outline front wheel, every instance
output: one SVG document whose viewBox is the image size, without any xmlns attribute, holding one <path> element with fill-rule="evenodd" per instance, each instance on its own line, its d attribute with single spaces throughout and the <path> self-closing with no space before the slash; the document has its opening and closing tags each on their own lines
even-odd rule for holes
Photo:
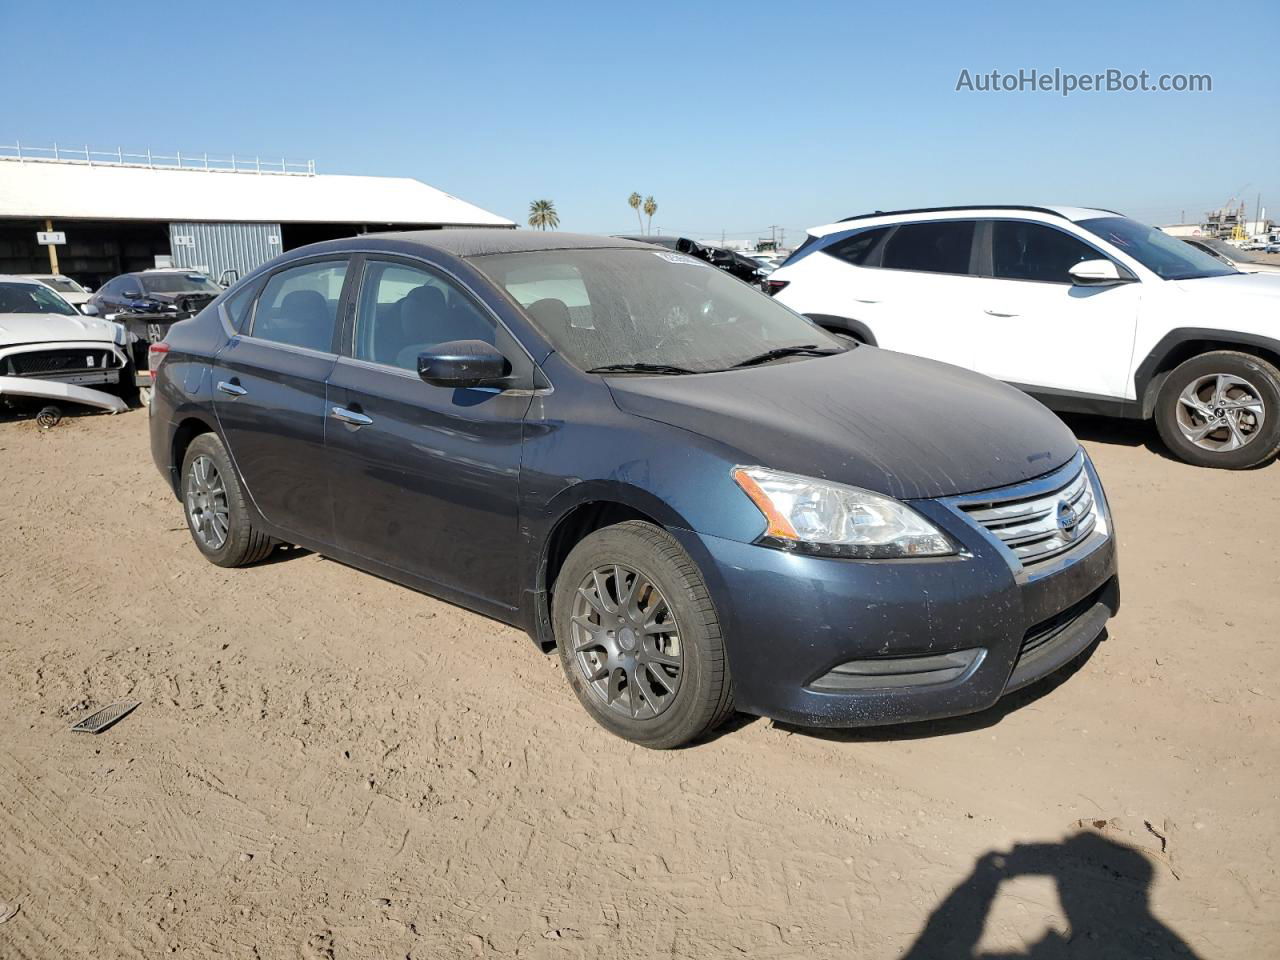
<svg viewBox="0 0 1280 960">
<path fill-rule="evenodd" d="M 1161 388 L 1155 410 L 1156 427 L 1165 443 L 1177 457 L 1192 464 L 1229 469 L 1245 469 L 1263 464 L 1273 458 L 1280 449 L 1280 370 L 1261 358 L 1237 351 L 1216 351 L 1191 358 L 1173 370 Z"/>
<path fill-rule="evenodd" d="M 702 577 L 693 561 L 670 534 L 655 525 L 634 521 L 604 528 L 586 537 L 572 549 L 557 577 L 553 599 L 553 623 L 562 668 L 579 701 L 598 723 L 616 735 L 646 747 L 662 749 L 680 746 L 707 733 L 725 719 L 732 710 L 732 688 L 719 621 Z"/>
</svg>

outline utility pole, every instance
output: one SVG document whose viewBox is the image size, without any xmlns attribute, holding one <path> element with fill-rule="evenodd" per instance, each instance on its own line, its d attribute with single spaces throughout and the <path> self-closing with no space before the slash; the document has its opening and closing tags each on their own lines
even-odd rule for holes
<svg viewBox="0 0 1280 960">
<path fill-rule="evenodd" d="M 50 244 L 47 246 L 51 272 L 56 275 L 60 273 L 58 259 L 56 244 Z M 53 220 L 47 217 L 46 222 L 46 232 L 53 232 Z"/>
</svg>

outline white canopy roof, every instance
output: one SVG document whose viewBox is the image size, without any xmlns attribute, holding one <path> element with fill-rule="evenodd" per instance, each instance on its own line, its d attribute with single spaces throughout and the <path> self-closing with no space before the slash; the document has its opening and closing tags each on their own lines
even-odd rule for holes
<svg viewBox="0 0 1280 960">
<path fill-rule="evenodd" d="M 161 169 L 138 166 L 0 159 L 0 217 L 280 223 L 315 222 L 375 224 L 434 224 L 511 227 L 513 222 L 410 178 L 234 172 L 196 169 Z"/>
</svg>

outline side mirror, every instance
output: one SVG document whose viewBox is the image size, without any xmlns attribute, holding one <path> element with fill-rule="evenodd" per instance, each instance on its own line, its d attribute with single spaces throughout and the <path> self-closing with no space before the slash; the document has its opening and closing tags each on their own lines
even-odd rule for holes
<svg viewBox="0 0 1280 960">
<path fill-rule="evenodd" d="M 80 306 L 80 312 L 84 315 L 94 317 L 99 316 L 99 309 L 93 304 L 89 303 L 85 303 Z"/>
<path fill-rule="evenodd" d="M 511 365 L 504 355 L 492 345 L 480 340 L 463 340 L 441 343 L 420 354 L 418 358 L 418 374 L 424 382 L 435 386 L 460 388 L 487 386 L 494 386 L 511 373 Z"/>
<path fill-rule="evenodd" d="M 1127 282 L 1128 278 L 1122 277 L 1115 263 L 1107 259 L 1097 259 L 1078 262 L 1068 270 L 1074 284 L 1098 286 L 1112 285 Z"/>
<path fill-rule="evenodd" d="M 134 300 L 143 298 L 140 290 L 135 289 L 131 289 L 124 291 L 123 296 L 126 299 Z"/>
</svg>

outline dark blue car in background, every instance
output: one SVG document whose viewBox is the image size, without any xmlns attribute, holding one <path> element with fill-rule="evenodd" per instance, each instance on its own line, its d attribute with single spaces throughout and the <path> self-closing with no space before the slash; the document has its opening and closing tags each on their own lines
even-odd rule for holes
<svg viewBox="0 0 1280 960">
<path fill-rule="evenodd" d="M 855 727 L 975 712 L 1078 657 L 1099 638 L 1119 599 L 1110 514 L 1096 472 L 1071 432 L 1051 412 L 1015 389 L 951 366 L 841 342 L 728 274 L 684 254 L 636 242 L 566 234 L 473 230 L 369 235 L 296 249 L 247 277 L 151 348 L 157 386 L 150 410 L 153 457 L 183 504 L 195 545 L 214 563 L 229 567 L 261 561 L 278 543 L 296 544 L 517 626 L 558 651 L 577 697 L 603 727 L 648 747 L 672 747 L 703 735 L 735 709 L 800 724 Z"/>
</svg>

